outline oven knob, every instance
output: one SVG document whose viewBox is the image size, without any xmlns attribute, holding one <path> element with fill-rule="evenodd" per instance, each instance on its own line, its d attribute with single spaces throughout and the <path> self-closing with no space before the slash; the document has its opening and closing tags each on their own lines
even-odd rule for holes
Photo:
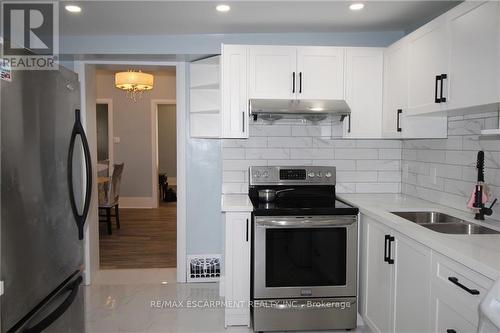
<svg viewBox="0 0 500 333">
<path fill-rule="evenodd" d="M 263 177 L 267 178 L 269 175 L 268 171 L 264 171 L 262 175 Z"/>
<path fill-rule="evenodd" d="M 330 178 L 332 176 L 331 172 L 326 172 L 325 175 L 326 178 Z"/>
<path fill-rule="evenodd" d="M 261 175 L 259 171 L 256 171 L 254 175 L 256 178 L 259 178 Z"/>
<path fill-rule="evenodd" d="M 315 175 L 314 172 L 309 172 L 308 175 L 310 178 L 314 178 Z"/>
<path fill-rule="evenodd" d="M 322 178 L 322 176 L 323 176 L 321 171 L 319 172 L 317 172 L 316 175 L 318 178 Z"/>
</svg>

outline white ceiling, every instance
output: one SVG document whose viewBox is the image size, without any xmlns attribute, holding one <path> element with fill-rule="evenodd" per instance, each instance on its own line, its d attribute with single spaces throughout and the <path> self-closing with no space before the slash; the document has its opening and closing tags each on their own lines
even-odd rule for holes
<svg viewBox="0 0 500 333">
<path fill-rule="evenodd" d="M 231 11 L 227 13 L 215 12 L 215 5 L 221 2 L 204 1 L 72 1 L 83 8 L 81 14 L 72 14 L 65 11 L 64 6 L 67 2 L 61 2 L 61 14 L 60 31 L 63 36 L 139 35 L 195 34 L 240 33 L 306 33 L 329 32 L 404 31 L 409 31 L 437 16 L 459 3 L 458 1 L 378 1 L 369 0 L 363 1 L 366 5 L 364 10 L 355 12 L 349 10 L 348 5 L 353 2 L 343 1 L 225 1 L 231 5 Z"/>
</svg>

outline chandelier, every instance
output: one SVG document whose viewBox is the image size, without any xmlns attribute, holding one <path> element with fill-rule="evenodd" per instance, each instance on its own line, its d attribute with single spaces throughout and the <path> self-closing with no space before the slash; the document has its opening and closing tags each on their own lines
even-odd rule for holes
<svg viewBox="0 0 500 333">
<path fill-rule="evenodd" d="M 153 86 L 154 78 L 152 74 L 144 73 L 140 71 L 129 70 L 125 72 L 119 72 L 115 74 L 115 87 L 122 90 L 125 90 L 127 94 L 127 97 L 131 99 L 135 102 L 139 98 L 141 98 L 144 91 L 152 90 Z"/>
</svg>

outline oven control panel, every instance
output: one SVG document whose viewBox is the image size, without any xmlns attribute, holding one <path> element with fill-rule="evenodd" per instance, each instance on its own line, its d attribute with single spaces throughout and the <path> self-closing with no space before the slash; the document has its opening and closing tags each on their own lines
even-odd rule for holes
<svg viewBox="0 0 500 333">
<path fill-rule="evenodd" d="M 309 184 L 322 185 L 335 185 L 336 181 L 335 173 L 336 169 L 332 166 L 251 166 L 249 169 L 249 181 L 250 185 L 262 184 L 271 185 L 290 184 L 305 185 Z"/>
</svg>

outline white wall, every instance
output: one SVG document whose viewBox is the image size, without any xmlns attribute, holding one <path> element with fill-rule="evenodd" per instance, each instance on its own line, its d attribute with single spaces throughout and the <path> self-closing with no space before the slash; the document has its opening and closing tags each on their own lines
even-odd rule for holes
<svg viewBox="0 0 500 333">
<path fill-rule="evenodd" d="M 120 143 L 114 143 L 114 163 L 125 163 L 121 188 L 121 203 L 127 206 L 129 201 L 134 206 L 142 206 L 133 202 L 145 203 L 153 197 L 152 180 L 152 155 L 153 149 L 151 140 L 152 132 L 151 99 L 163 99 L 176 100 L 176 87 L 175 70 L 148 71 L 144 68 L 145 72 L 153 73 L 155 78 L 154 90 L 144 93 L 142 98 L 135 102 L 127 98 L 124 91 L 114 88 L 114 71 L 106 70 L 97 70 L 96 75 L 96 93 L 98 99 L 113 99 L 113 135 L 120 138 Z"/>
</svg>

